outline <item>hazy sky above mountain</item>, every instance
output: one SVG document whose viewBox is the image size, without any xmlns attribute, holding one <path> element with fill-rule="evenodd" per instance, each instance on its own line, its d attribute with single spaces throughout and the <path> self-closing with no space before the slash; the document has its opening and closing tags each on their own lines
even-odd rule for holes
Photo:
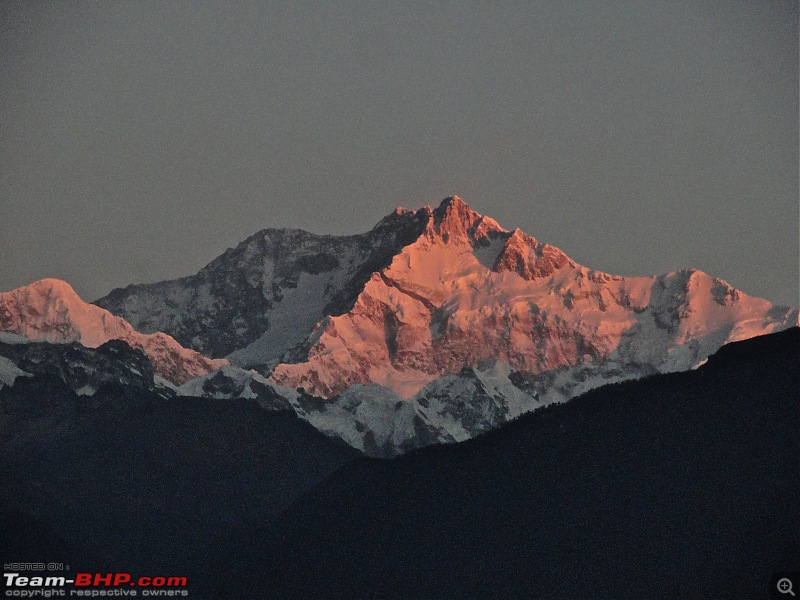
<svg viewBox="0 0 800 600">
<path fill-rule="evenodd" d="M 142 2 L 0 3 L 0 292 L 46 276 L 67 279 L 87 301 L 128 283 L 155 281 L 193 273 L 230 246 L 265 227 L 300 227 L 314 232 L 340 234 L 366 231 L 396 206 L 418 207 L 457 193 L 476 210 L 556 245 L 583 265 L 623 275 L 649 275 L 692 265 L 725 279 L 743 291 L 783 303 L 798 304 L 798 6 L 796 1 L 588 2 L 567 0 L 503 4 L 432 2 L 413 9 L 399 3 Z"/>
</svg>

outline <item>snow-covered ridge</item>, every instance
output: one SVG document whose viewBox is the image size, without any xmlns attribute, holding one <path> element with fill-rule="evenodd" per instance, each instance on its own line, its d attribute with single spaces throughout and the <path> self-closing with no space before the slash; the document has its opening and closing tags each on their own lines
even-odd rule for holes
<svg viewBox="0 0 800 600">
<path fill-rule="evenodd" d="M 122 318 L 115 316 L 103 309 L 82 301 L 69 284 L 58 279 L 44 279 L 0 295 L 0 331 L 13 333 L 31 340 L 59 343 L 77 342 L 89 348 L 96 348 L 111 340 L 123 340 L 134 348 L 142 350 L 152 363 L 156 374 L 173 383 L 180 384 L 228 364 L 227 360 L 211 360 L 192 350 L 184 348 L 170 336 L 163 333 L 141 334 Z"/>
<path fill-rule="evenodd" d="M 725 343 L 797 325 L 797 310 L 748 296 L 720 280 L 692 268 L 652 277 L 621 277 L 595 271 L 574 262 L 564 252 L 517 229 L 509 231 L 453 195 L 434 208 L 394 211 L 367 233 L 354 236 L 320 236 L 299 230 L 263 230 L 222 255 L 193 277 L 117 290 L 97 302 L 144 331 L 165 331 L 200 352 L 227 357 L 239 367 L 256 369 L 275 383 L 327 398 L 343 392 L 351 385 L 377 383 L 408 399 L 430 381 L 494 359 L 509 364 L 514 371 L 536 376 L 554 371 L 613 364 L 612 370 L 676 370 L 692 368 Z"/>
<path fill-rule="evenodd" d="M 392 390 L 377 384 L 353 385 L 339 395 L 326 399 L 312 396 L 302 391 L 277 386 L 257 373 L 232 366 L 225 366 L 215 372 L 188 382 L 177 389 L 177 395 L 222 399 L 245 398 L 255 399 L 268 411 L 292 411 L 327 435 L 337 438 L 370 456 L 390 457 L 427 445 L 462 441 L 496 427 L 543 404 L 518 388 L 509 379 L 510 369 L 499 363 L 479 369 L 465 369 L 460 373 L 444 377 L 429 384 L 411 399 L 403 400 Z"/>
</svg>

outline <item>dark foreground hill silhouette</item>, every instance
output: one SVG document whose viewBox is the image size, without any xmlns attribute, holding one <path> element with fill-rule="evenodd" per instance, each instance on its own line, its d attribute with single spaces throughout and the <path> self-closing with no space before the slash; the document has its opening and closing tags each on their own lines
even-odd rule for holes
<svg viewBox="0 0 800 600">
<path fill-rule="evenodd" d="M 14 387 L 0 392 L 0 519 L 4 525 L 0 557 L 7 562 L 61 562 L 86 571 L 127 571 L 137 575 L 172 574 L 189 577 L 191 583 L 213 570 L 209 566 L 217 556 L 238 546 L 254 524 L 267 523 L 304 492 L 345 463 L 361 456 L 356 450 L 328 438 L 290 412 L 267 412 L 253 400 L 217 400 L 197 398 L 162 398 L 129 388 L 103 388 L 93 397 L 78 397 L 56 378 L 18 379 Z"/>
<path fill-rule="evenodd" d="M 74 396 L 54 379 L 21 380 L 0 392 L 0 518 L 4 525 L 0 553 L 5 561 L 65 561 L 74 569 L 188 576 L 192 598 L 767 598 L 770 573 L 800 568 L 800 404 L 800 329 L 727 345 L 701 369 L 605 387 L 562 405 L 548 407 L 468 443 L 433 447 L 390 461 L 366 459 L 327 438 L 291 414 L 264 411 L 252 401 L 165 400 L 128 389 L 104 389 L 92 398 Z"/>
<path fill-rule="evenodd" d="M 659 376 L 601 388 L 563 405 L 548 407 L 468 443 L 429 448 L 392 461 L 351 463 L 297 503 L 274 524 L 255 533 L 232 560 L 225 577 L 239 585 L 238 597 L 312 598 L 767 598 L 771 573 L 800 568 L 800 398 L 800 330 L 794 330 L 728 345 L 697 371 Z M 232 588 L 226 583 L 217 590 L 220 597 Z"/>
</svg>

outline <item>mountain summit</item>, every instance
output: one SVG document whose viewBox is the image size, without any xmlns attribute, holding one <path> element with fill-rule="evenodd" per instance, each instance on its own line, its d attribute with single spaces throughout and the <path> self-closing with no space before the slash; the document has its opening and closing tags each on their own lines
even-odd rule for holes
<svg viewBox="0 0 800 600">
<path fill-rule="evenodd" d="M 457 196 L 452 196 L 442 201 L 438 208 L 432 211 L 432 220 L 428 222 L 432 229 L 429 233 L 439 237 L 443 242 L 458 241 L 470 241 L 474 242 L 483 238 L 490 233 L 507 233 L 492 218 L 485 217 L 474 211 Z"/>
</svg>

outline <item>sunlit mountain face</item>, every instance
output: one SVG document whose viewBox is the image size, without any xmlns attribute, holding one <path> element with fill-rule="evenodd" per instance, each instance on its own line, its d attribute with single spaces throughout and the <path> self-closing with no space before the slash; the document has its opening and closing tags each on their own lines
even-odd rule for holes
<svg viewBox="0 0 800 600">
<path fill-rule="evenodd" d="M 784 329 L 798 324 L 798 311 L 741 293 L 720 279 L 690 268 L 657 276 L 627 277 L 611 275 L 579 265 L 559 249 L 517 230 L 508 230 L 454 196 L 444 199 L 437 208 L 397 209 L 364 235 L 323 237 L 299 230 L 263 230 L 223 254 L 195 275 L 176 280 L 117 289 L 92 305 L 81 300 L 66 282 L 48 279 L 0 295 L 0 330 L 26 339 L 97 347 L 111 340 L 122 340 L 145 353 L 164 393 L 185 396 L 257 398 L 269 405 L 288 405 L 315 427 L 373 456 L 392 456 L 420 446 L 467 439 L 536 408 L 569 399 L 600 385 L 647 375 L 695 368 L 724 344 Z"/>
<path fill-rule="evenodd" d="M 379 383 L 407 399 L 435 378 L 492 361 L 503 363 L 516 373 L 534 376 L 576 366 L 612 363 L 615 369 L 645 365 L 659 371 L 689 369 L 725 343 L 765 333 L 797 323 L 797 310 L 775 309 L 769 302 L 744 295 L 723 281 L 693 269 L 652 277 L 618 277 L 580 266 L 558 249 L 518 230 L 506 231 L 490 218 L 477 214 L 456 196 L 445 200 L 438 208 L 409 213 L 408 218 L 425 222 L 425 229 L 415 241 L 399 250 L 387 267 L 369 278 L 349 311 L 320 324 L 310 340 L 306 359 L 295 364 L 279 364 L 272 372 L 272 381 L 327 396 L 342 392 L 354 383 Z"/>
<path fill-rule="evenodd" d="M 115 316 L 105 310 L 81 300 L 68 283 L 55 279 L 44 279 L 27 286 L 0 294 L 0 331 L 21 336 L 21 341 L 30 340 L 58 343 L 77 342 L 88 348 L 95 348 L 111 340 L 122 340 L 133 348 L 142 350 L 151 361 L 155 374 L 168 381 L 178 385 L 196 377 L 204 375 L 227 364 L 227 359 L 208 359 L 197 352 L 183 347 L 170 336 L 160 332 L 141 334 L 123 319 Z M 6 336 L 5 341 L 12 340 Z"/>
</svg>

